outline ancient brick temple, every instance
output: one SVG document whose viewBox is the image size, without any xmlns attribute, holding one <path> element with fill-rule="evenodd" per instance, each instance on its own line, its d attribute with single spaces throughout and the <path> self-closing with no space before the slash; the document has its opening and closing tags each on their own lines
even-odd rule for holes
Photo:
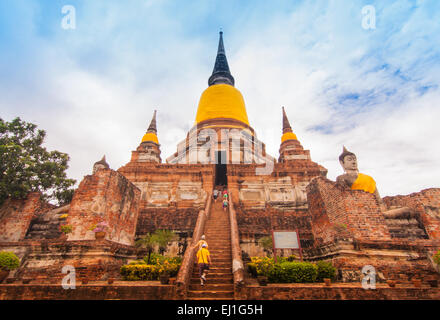
<svg viewBox="0 0 440 320">
<path fill-rule="evenodd" d="M 40 201 L 39 194 L 31 194 L 24 200 L 8 200 L 0 209 L 0 250 L 14 251 L 21 259 L 21 268 L 9 275 L 11 284 L 27 278 L 56 283 L 63 277 L 62 268 L 66 265 L 75 266 L 78 276 L 102 281 L 110 277 L 119 278 L 119 266 L 142 255 L 133 245 L 136 239 L 157 229 L 173 230 L 180 236 L 167 250 L 167 254 L 185 256 L 177 281 L 176 291 L 153 291 L 147 298 L 198 298 L 203 290 L 208 295 L 215 291 L 199 288 L 192 278 L 192 252 L 188 245 L 205 233 L 220 256 L 215 288 L 219 298 L 253 297 L 243 281 L 243 270 L 248 257 L 266 254 L 258 241 L 261 237 L 270 235 L 272 230 L 298 230 L 305 261 L 331 260 L 338 269 L 338 282 L 360 282 L 362 266 L 371 265 L 376 269 L 379 281 L 401 277 L 438 277 L 438 269 L 431 258 L 440 247 L 440 189 L 432 188 L 408 195 L 381 198 L 377 194 L 348 187 L 327 179 L 327 169 L 311 160 L 310 151 L 304 149 L 291 127 L 285 109 L 280 110 L 280 146 L 278 159 L 266 153 L 265 146 L 249 122 L 243 97 L 236 87 L 227 62 L 221 31 L 218 50 L 213 72 L 199 102 L 194 125 L 184 140 L 177 144 L 177 151 L 163 162 L 159 143 L 160 127 L 156 122 L 156 112 L 138 147 L 132 152 L 131 161 L 116 171 L 109 168 L 105 158 L 95 163 L 92 174 L 84 177 L 70 204 L 58 209 Z M 231 202 L 226 212 L 212 198 L 213 188 L 228 189 Z M 104 240 L 96 240 L 89 226 L 103 220 L 109 225 Z M 60 224 L 70 225 L 73 231 L 65 236 L 59 229 Z"/>
</svg>

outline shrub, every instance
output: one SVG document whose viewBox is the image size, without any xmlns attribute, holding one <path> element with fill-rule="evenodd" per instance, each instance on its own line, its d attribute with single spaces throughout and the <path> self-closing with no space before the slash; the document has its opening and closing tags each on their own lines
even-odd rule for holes
<svg viewBox="0 0 440 320">
<path fill-rule="evenodd" d="M 317 278 L 318 274 L 318 268 L 315 264 L 307 262 L 281 262 L 283 263 L 276 264 L 270 269 L 267 275 L 269 282 L 282 283 L 298 283 L 315 282 Z"/>
<path fill-rule="evenodd" d="M 9 271 L 14 270 L 18 268 L 20 264 L 20 260 L 13 252 L 9 252 L 3 251 L 1 252 L 0 253 L 0 269 L 4 271 Z"/>
<path fill-rule="evenodd" d="M 153 252 L 150 254 L 149 263 L 148 262 L 148 256 L 147 256 L 142 259 L 146 262 L 144 263 L 155 265 L 162 263 L 165 259 L 165 257 L 157 253 Z"/>
<path fill-rule="evenodd" d="M 149 264 L 157 265 L 158 264 L 162 264 L 166 261 L 170 262 L 168 263 L 181 264 L 182 262 L 182 258 L 178 256 L 174 257 L 165 257 L 157 253 L 154 253 L 154 252 L 150 254 L 150 262 L 148 263 L 148 256 L 144 257 L 143 260 L 145 263 Z"/>
<path fill-rule="evenodd" d="M 318 270 L 317 282 L 321 282 L 325 281 L 322 279 L 327 278 L 334 280 L 336 277 L 336 268 L 331 264 L 333 263 L 322 261 L 320 261 L 316 263 Z"/>
<path fill-rule="evenodd" d="M 440 266 L 440 250 L 437 251 L 437 252 L 433 257 L 434 262 L 438 265 Z"/>
<path fill-rule="evenodd" d="M 162 274 L 167 274 L 171 277 L 173 277 L 177 276 L 180 266 L 180 264 L 170 263 L 166 260 L 163 264 L 158 265 L 158 269 L 159 275 Z"/>
<path fill-rule="evenodd" d="M 274 268 L 275 263 L 273 258 L 265 257 L 254 257 L 250 259 L 252 263 L 255 263 L 257 275 L 260 276 L 264 276 L 263 275 L 267 276 L 270 270 Z"/>
<path fill-rule="evenodd" d="M 181 257 L 175 257 L 167 258 L 160 256 L 162 259 L 159 258 L 153 259 L 154 264 L 147 264 L 145 258 L 142 260 L 136 260 L 132 261 L 127 265 L 123 265 L 120 270 L 120 272 L 124 280 L 132 281 L 153 280 L 158 280 L 160 274 L 169 274 L 170 277 L 176 277 L 181 265 Z"/>
<path fill-rule="evenodd" d="M 146 265 L 147 263 L 143 260 L 134 260 L 130 262 L 129 265 Z"/>
<path fill-rule="evenodd" d="M 123 265 L 121 268 L 121 274 L 124 280 L 132 281 L 149 280 L 157 280 L 159 275 L 159 269 L 157 265 L 152 265 L 143 264 L 139 265 Z"/>
<path fill-rule="evenodd" d="M 60 229 L 63 233 L 67 234 L 72 232 L 73 228 L 71 225 L 62 225 L 61 224 Z"/>
</svg>

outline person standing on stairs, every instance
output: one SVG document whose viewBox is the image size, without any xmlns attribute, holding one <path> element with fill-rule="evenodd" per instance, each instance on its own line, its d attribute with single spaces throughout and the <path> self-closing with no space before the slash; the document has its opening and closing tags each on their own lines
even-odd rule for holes
<svg viewBox="0 0 440 320">
<path fill-rule="evenodd" d="M 198 247 L 199 251 L 201 249 L 203 244 L 207 245 L 206 246 L 206 249 L 208 249 L 208 244 L 205 239 L 205 235 L 202 235 L 201 238 L 201 240 L 197 241 L 199 242 L 192 247 L 194 248 Z"/>
<path fill-rule="evenodd" d="M 197 260 L 199 268 L 199 273 L 201 284 L 201 286 L 203 286 L 206 280 L 207 269 L 208 270 L 211 263 L 210 253 L 209 252 L 206 244 L 202 244 L 202 247 L 198 250 L 197 255 Z"/>
<path fill-rule="evenodd" d="M 219 194 L 219 190 L 215 189 L 214 188 L 213 193 L 214 202 L 216 202 Z"/>
<path fill-rule="evenodd" d="M 228 202 L 227 198 L 224 198 L 223 201 L 223 209 L 226 213 L 228 206 Z"/>
</svg>

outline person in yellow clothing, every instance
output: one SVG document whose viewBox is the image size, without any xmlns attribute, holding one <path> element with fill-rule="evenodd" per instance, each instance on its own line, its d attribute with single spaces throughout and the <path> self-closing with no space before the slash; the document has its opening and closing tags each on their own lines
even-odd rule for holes
<svg viewBox="0 0 440 320">
<path fill-rule="evenodd" d="M 206 279 L 207 270 L 209 270 L 209 267 L 211 263 L 210 253 L 209 252 L 206 244 L 202 244 L 202 247 L 198 250 L 197 255 L 197 261 L 199 268 L 199 274 L 201 281 L 201 285 L 203 286 Z"/>
<path fill-rule="evenodd" d="M 198 247 L 200 250 L 202 246 L 204 244 L 206 244 L 206 248 L 208 249 L 208 244 L 205 239 L 205 235 L 202 235 L 201 238 L 201 240 L 197 241 L 199 242 L 192 247 L 194 248 Z"/>
</svg>

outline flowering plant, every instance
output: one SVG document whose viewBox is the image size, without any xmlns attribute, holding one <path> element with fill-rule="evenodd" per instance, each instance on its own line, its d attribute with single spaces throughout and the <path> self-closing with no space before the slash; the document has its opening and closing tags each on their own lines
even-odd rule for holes
<svg viewBox="0 0 440 320">
<path fill-rule="evenodd" d="M 105 232 L 108 225 L 105 221 L 103 221 L 96 224 L 92 225 L 90 229 L 91 230 L 96 233 L 99 232 Z"/>
</svg>

